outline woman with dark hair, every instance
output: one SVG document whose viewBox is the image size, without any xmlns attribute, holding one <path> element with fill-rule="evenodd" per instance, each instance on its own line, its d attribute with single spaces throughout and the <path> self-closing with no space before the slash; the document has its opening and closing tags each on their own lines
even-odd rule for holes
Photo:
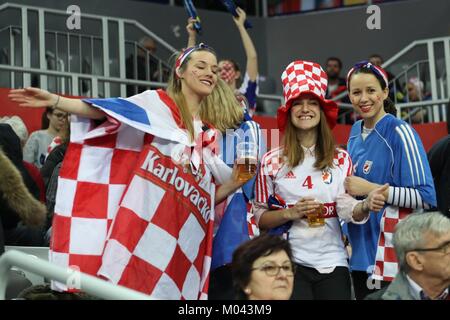
<svg viewBox="0 0 450 320">
<path fill-rule="evenodd" d="M 24 160 L 34 165 L 39 169 L 44 165 L 46 157 L 48 154 L 48 147 L 56 137 L 60 135 L 63 130 L 64 126 L 66 126 L 68 121 L 67 112 L 60 110 L 55 110 L 48 106 L 42 116 L 42 130 L 35 131 L 30 136 L 24 147 L 23 152 Z M 49 103 L 53 103 L 50 100 Z"/>
<path fill-rule="evenodd" d="M 295 269 L 295 265 L 292 260 L 292 254 L 289 242 L 277 236 L 264 234 L 244 243 L 237 248 L 233 255 L 232 265 L 233 285 L 235 289 L 237 299 L 242 300 L 288 300 L 292 294 Z"/>
<path fill-rule="evenodd" d="M 353 124 L 348 143 L 348 149 L 354 164 L 354 176 L 347 177 L 345 183 L 346 191 L 355 196 L 364 197 L 381 185 L 390 184 L 383 192 L 383 198 L 386 203 L 381 210 L 371 210 L 370 218 L 366 224 L 360 225 L 349 223 L 347 227 L 352 250 L 351 265 L 356 298 L 361 299 L 370 292 L 367 285 L 368 273 L 372 273 L 372 279 L 382 281 L 392 281 L 399 269 L 391 240 L 395 225 L 414 209 L 426 209 L 436 206 L 436 198 L 432 175 L 422 143 L 416 131 L 405 122 L 395 117 L 396 109 L 389 97 L 388 80 L 387 74 L 383 69 L 368 62 L 364 61 L 357 64 L 347 73 L 347 86 L 351 103 L 363 119 Z"/>
<path fill-rule="evenodd" d="M 282 76 L 282 80 L 286 104 L 278 109 L 278 127 L 284 134 L 282 146 L 274 149 L 264 155 L 256 184 L 255 216 L 261 229 L 273 229 L 284 232 L 292 247 L 294 260 L 297 266 L 293 299 L 351 299 L 351 285 L 346 252 L 343 241 L 339 220 L 364 222 L 370 209 L 380 209 L 380 193 L 383 187 L 373 191 L 367 201 L 359 202 L 344 192 L 344 180 L 352 171 L 352 163 L 347 151 L 335 147 L 331 130 L 337 122 L 337 104 L 324 98 L 327 87 L 327 76 L 319 64 L 307 61 L 295 61 L 288 65 Z"/>
</svg>

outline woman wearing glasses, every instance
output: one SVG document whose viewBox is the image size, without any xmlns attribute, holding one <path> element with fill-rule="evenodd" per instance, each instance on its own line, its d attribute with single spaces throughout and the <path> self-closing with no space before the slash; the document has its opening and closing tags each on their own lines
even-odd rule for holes
<svg viewBox="0 0 450 320">
<path fill-rule="evenodd" d="M 233 255 L 232 267 L 233 283 L 235 290 L 237 299 L 242 300 L 288 300 L 292 293 L 295 269 L 295 265 L 292 260 L 292 254 L 289 242 L 276 236 L 266 234 L 254 238 L 238 247 Z"/>
<path fill-rule="evenodd" d="M 24 160 L 35 165 L 39 170 L 44 165 L 46 157 L 48 154 L 48 147 L 56 137 L 60 135 L 64 131 L 64 127 L 67 123 L 67 112 L 60 110 L 54 110 L 47 106 L 44 117 L 48 120 L 48 127 L 34 132 L 30 136 L 24 148 Z M 50 100 L 48 106 L 52 104 Z"/>
<path fill-rule="evenodd" d="M 295 61 L 288 65 L 282 76 L 286 104 L 278 109 L 278 127 L 284 134 L 283 145 L 265 154 L 261 162 L 261 168 L 257 177 L 256 190 L 255 216 L 261 229 L 271 229 L 282 230 L 291 245 L 297 269 L 293 299 L 309 300 L 314 299 L 350 299 L 351 295 L 350 279 L 346 252 L 342 238 L 339 218 L 348 221 L 364 221 L 368 213 L 368 209 L 380 209 L 383 203 L 379 198 L 383 187 L 373 191 L 365 202 L 358 202 L 345 193 L 344 180 L 352 171 L 352 162 L 347 152 L 335 146 L 330 128 L 336 124 L 337 106 L 333 101 L 326 100 L 327 76 L 319 64 L 307 61 Z"/>
<path fill-rule="evenodd" d="M 432 176 L 426 154 L 419 136 L 410 125 L 395 117 L 396 111 L 394 104 L 388 97 L 388 77 L 384 70 L 366 61 L 356 64 L 347 74 L 347 85 L 349 96 L 355 110 L 363 119 L 353 124 L 348 143 L 348 149 L 354 165 L 354 176 L 346 178 L 345 185 L 347 191 L 354 196 L 364 197 L 381 185 L 389 184 L 382 194 L 386 204 L 381 210 L 371 210 L 370 217 L 367 223 L 362 225 L 351 223 L 347 224 L 349 237 L 352 248 L 351 266 L 356 298 L 361 300 L 370 292 L 368 286 L 368 274 L 372 274 L 372 279 L 383 281 L 382 286 L 387 284 L 397 275 L 398 265 L 392 242 L 392 236 L 396 224 L 415 209 L 427 209 L 436 206 L 435 190 Z"/>
</svg>

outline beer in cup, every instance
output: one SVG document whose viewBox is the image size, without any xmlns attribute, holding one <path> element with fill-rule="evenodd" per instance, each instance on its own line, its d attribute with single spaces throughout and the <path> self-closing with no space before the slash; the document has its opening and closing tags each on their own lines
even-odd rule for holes
<svg viewBox="0 0 450 320">
<path fill-rule="evenodd" d="M 237 158 L 238 178 L 239 181 L 247 181 L 256 174 L 258 158 L 258 149 L 256 143 L 252 142 L 242 142 L 236 145 Z"/>
<path fill-rule="evenodd" d="M 321 202 L 319 206 L 313 213 L 307 214 L 307 219 L 309 227 L 320 227 L 325 225 L 324 208 L 324 206 Z"/>
</svg>

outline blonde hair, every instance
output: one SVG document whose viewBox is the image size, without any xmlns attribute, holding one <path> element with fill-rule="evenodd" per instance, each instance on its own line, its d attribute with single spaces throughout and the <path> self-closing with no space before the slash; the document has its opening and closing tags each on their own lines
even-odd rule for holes
<svg viewBox="0 0 450 320">
<path fill-rule="evenodd" d="M 210 124 L 223 133 L 228 129 L 233 128 L 238 128 L 244 117 L 244 111 L 241 105 L 238 101 L 232 89 L 228 86 L 226 82 L 219 78 L 215 88 L 211 94 L 205 98 L 205 103 L 200 110 L 200 116 L 202 120 Z"/>
<path fill-rule="evenodd" d="M 182 92 L 182 84 L 180 78 L 176 75 L 175 62 L 173 65 L 171 75 L 168 81 L 168 85 L 166 91 L 169 96 L 175 103 L 180 111 L 181 117 L 182 122 L 189 134 L 191 141 L 195 141 L 195 132 L 193 120 L 193 116 L 189 110 L 186 100 Z M 185 71 L 188 64 L 191 59 L 191 55 L 186 57 L 186 58 L 181 66 L 180 65 L 179 72 L 181 73 Z M 207 108 L 209 106 L 208 99 L 202 99 L 200 106 L 200 110 Z M 216 56 L 215 52 L 208 48 L 199 48 L 194 51 L 208 51 Z M 175 61 L 178 59 L 181 53 L 176 56 Z M 214 93 L 215 87 L 213 91 Z"/>
<path fill-rule="evenodd" d="M 317 139 L 315 149 L 315 154 L 316 160 L 313 167 L 320 170 L 333 167 L 333 161 L 335 153 L 335 145 L 331 130 L 328 126 L 324 112 L 320 109 L 320 121 L 318 127 Z M 301 144 L 297 137 L 297 128 L 292 124 L 291 115 L 290 113 L 289 115 L 283 139 L 284 148 L 283 153 L 287 160 L 287 165 L 292 168 L 302 163 L 304 159 L 304 153 Z"/>
</svg>

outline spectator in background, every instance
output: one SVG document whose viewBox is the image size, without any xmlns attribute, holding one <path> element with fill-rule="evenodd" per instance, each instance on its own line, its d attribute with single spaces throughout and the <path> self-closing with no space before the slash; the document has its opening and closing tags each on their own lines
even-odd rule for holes
<svg viewBox="0 0 450 320">
<path fill-rule="evenodd" d="M 368 296 L 367 299 L 372 300 L 450 300 L 449 292 L 450 288 L 450 219 L 438 212 L 429 212 L 427 213 L 419 213 L 413 214 L 397 224 L 393 238 L 393 242 L 400 269 L 392 283 L 386 288 Z"/>
<path fill-rule="evenodd" d="M 13 116 L 11 117 L 6 117 L 0 118 L 0 123 L 5 123 L 10 125 L 20 140 L 21 146 L 23 148 L 28 138 L 28 132 L 27 128 L 25 124 L 21 118 L 17 116 Z"/>
<path fill-rule="evenodd" d="M 258 92 L 258 70 L 257 53 L 253 43 L 244 25 L 246 18 L 246 12 L 240 8 L 237 8 L 238 17 L 232 17 L 235 23 L 241 36 L 246 55 L 246 71 L 241 85 L 239 89 L 237 88 L 238 82 L 242 75 L 239 65 L 234 61 L 230 59 L 222 59 L 219 63 L 219 76 L 232 88 L 241 104 L 247 111 L 250 115 L 253 115 L 256 109 L 256 96 Z M 194 46 L 196 41 L 196 33 L 193 27 L 193 18 L 188 25 L 187 29 L 189 36 L 188 47 Z"/>
<path fill-rule="evenodd" d="M 341 93 L 346 91 L 346 83 L 345 79 L 340 77 L 340 75 L 342 68 L 342 62 L 339 58 L 335 57 L 329 57 L 326 62 L 326 71 L 328 78 L 329 82 L 328 83 L 328 87 L 326 93 L 326 99 L 331 99 L 340 94 Z"/>
<path fill-rule="evenodd" d="M 335 57 L 329 57 L 326 62 L 326 71 L 329 81 L 327 90 L 325 95 L 326 99 L 332 99 L 341 94 L 347 90 L 346 85 L 345 79 L 340 77 L 340 75 L 342 68 L 342 62 L 339 58 Z M 339 123 L 351 124 L 355 121 L 354 116 L 353 110 L 340 107 L 338 115 Z M 338 102 L 349 103 L 348 97 L 346 94 L 344 97 L 335 101 Z"/>
<path fill-rule="evenodd" d="M 132 79 L 159 82 L 159 62 L 156 56 L 157 46 L 154 39 L 147 37 L 143 37 L 139 42 L 137 49 L 137 55 L 131 54 L 126 60 L 126 75 L 127 79 Z M 127 96 L 131 96 L 143 92 L 149 88 L 145 86 L 127 85 Z M 163 73 L 162 83 L 163 82 L 167 81 L 168 74 Z"/>
<path fill-rule="evenodd" d="M 30 136 L 24 148 L 24 160 L 35 165 L 39 169 L 43 166 L 46 157 L 48 153 L 48 147 L 51 143 L 55 137 L 59 135 L 62 129 L 67 123 L 67 112 L 60 110 L 55 110 L 50 107 L 47 107 L 45 112 L 46 116 L 49 121 L 49 125 L 46 129 L 33 132 Z"/>
<path fill-rule="evenodd" d="M 42 225 L 45 219 L 46 213 L 46 209 L 44 205 L 37 200 L 39 196 L 39 190 L 23 164 L 22 155 L 22 151 L 19 139 L 10 126 L 6 124 L 0 124 L 0 215 L 3 226 L 5 241 L 5 245 L 34 246 L 41 246 L 43 243 L 43 237 L 44 231 L 38 227 L 33 227 Z"/>
<path fill-rule="evenodd" d="M 437 205 L 439 210 L 450 218 L 450 135 L 448 135 L 434 144 L 427 154 L 436 189 Z"/>
<path fill-rule="evenodd" d="M 17 136 L 19 137 L 21 145 L 21 150 L 25 145 L 28 138 L 28 131 L 25 124 L 21 118 L 17 116 L 10 117 L 5 117 L 0 120 L 0 123 L 5 123 L 10 125 L 14 131 Z M 33 164 L 26 161 L 22 161 L 24 166 L 38 187 L 40 192 L 39 200 L 42 202 L 45 202 L 45 188 L 43 180 L 38 168 Z M 48 120 L 47 122 L 47 128 L 48 126 Z"/>
<path fill-rule="evenodd" d="M 411 77 L 406 85 L 407 98 L 407 102 L 417 102 L 431 99 L 431 96 L 424 93 L 424 84 L 420 79 L 416 77 Z M 402 119 L 406 119 L 413 123 L 423 123 L 426 119 L 426 110 L 422 107 L 415 107 L 417 108 L 403 109 L 406 110 L 402 112 Z"/>
<path fill-rule="evenodd" d="M 395 82 L 395 88 L 392 82 L 396 76 L 392 74 L 392 73 L 386 70 L 385 70 L 388 79 L 389 85 L 389 96 L 392 101 L 403 101 L 404 97 L 404 94 L 402 90 L 402 87 L 398 79 Z M 384 60 L 381 55 L 377 54 L 372 54 L 369 58 L 369 62 L 378 67 L 382 67 Z"/>
<path fill-rule="evenodd" d="M 232 267 L 233 283 L 236 293 L 237 300 L 288 300 L 292 295 L 295 269 L 295 265 L 292 259 L 292 254 L 289 242 L 277 236 L 265 234 L 254 238 L 238 247 L 233 255 Z"/>
</svg>

